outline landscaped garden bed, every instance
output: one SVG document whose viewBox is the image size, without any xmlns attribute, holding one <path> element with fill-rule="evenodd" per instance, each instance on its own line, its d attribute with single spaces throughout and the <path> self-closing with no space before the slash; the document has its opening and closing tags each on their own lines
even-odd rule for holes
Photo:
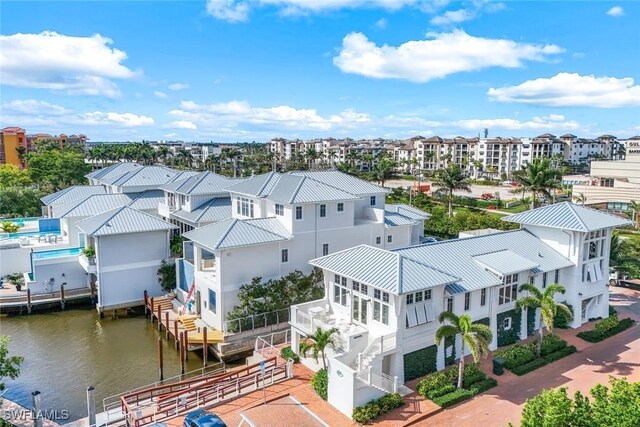
<svg viewBox="0 0 640 427">
<path fill-rule="evenodd" d="M 574 346 L 567 346 L 567 342 L 552 333 L 543 338 L 540 357 L 536 356 L 537 341 L 526 344 L 516 344 L 494 353 L 494 358 L 501 357 L 504 361 L 504 367 L 515 374 L 520 376 L 553 362 L 570 355 L 577 351 Z"/>
<path fill-rule="evenodd" d="M 577 334 L 577 336 L 588 342 L 596 343 L 619 333 L 631 327 L 635 323 L 633 319 L 627 318 L 618 321 L 617 313 L 614 312 L 608 318 L 597 321 L 594 326 L 594 329 L 590 331 L 584 331 Z"/>
<path fill-rule="evenodd" d="M 397 393 L 390 393 L 371 401 L 364 406 L 354 408 L 352 414 L 352 419 L 359 424 L 367 424 L 379 417 L 403 405 L 404 401 L 403 397 Z"/>
<path fill-rule="evenodd" d="M 417 392 L 422 396 L 430 399 L 438 405 L 444 408 L 448 407 L 465 400 L 469 399 L 478 394 L 495 387 L 497 383 L 495 379 L 490 377 L 480 370 L 479 363 L 466 364 L 463 375 L 463 388 L 458 389 L 455 385 L 458 379 L 458 366 L 445 371 L 437 372 L 424 377 L 417 385 Z"/>
</svg>

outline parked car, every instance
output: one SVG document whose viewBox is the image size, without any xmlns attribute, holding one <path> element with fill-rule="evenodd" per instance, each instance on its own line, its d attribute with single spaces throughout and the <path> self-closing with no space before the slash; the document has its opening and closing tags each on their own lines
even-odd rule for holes
<svg viewBox="0 0 640 427">
<path fill-rule="evenodd" d="M 183 424 L 184 427 L 227 427 L 223 420 L 217 415 L 208 412 L 203 410 L 197 410 L 187 414 L 184 419 Z"/>
</svg>

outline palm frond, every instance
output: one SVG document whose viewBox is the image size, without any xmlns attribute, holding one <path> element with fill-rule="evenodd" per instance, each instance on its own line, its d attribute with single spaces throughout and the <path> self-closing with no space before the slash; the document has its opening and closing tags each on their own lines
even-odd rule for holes
<svg viewBox="0 0 640 427">
<path fill-rule="evenodd" d="M 553 298 L 553 296 L 557 293 L 565 294 L 565 287 L 559 284 L 555 283 L 548 285 L 544 291 L 544 296 L 550 296 Z"/>
<path fill-rule="evenodd" d="M 452 325 L 443 325 L 438 328 L 435 334 L 434 340 L 436 345 L 440 345 L 442 340 L 447 337 L 456 336 L 459 332 L 458 328 Z"/>
<path fill-rule="evenodd" d="M 522 292 L 528 292 L 534 296 L 538 299 L 541 299 L 543 296 L 542 292 L 534 285 L 529 283 L 526 283 L 519 286 L 519 291 Z"/>
<path fill-rule="evenodd" d="M 516 308 L 520 309 L 525 308 L 531 308 L 535 309 L 540 307 L 541 305 L 541 299 L 537 298 L 533 296 L 527 296 L 522 298 L 521 298 L 516 301 Z"/>
<path fill-rule="evenodd" d="M 444 311 L 440 313 L 439 318 L 438 318 L 440 323 L 444 323 L 445 320 L 450 321 L 448 322 L 452 324 L 458 326 L 459 322 L 459 317 L 455 314 L 452 312 L 446 311 Z"/>
</svg>

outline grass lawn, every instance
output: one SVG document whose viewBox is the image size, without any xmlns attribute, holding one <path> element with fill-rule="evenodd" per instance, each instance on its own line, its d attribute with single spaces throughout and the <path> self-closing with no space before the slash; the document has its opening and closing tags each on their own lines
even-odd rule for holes
<svg viewBox="0 0 640 427">
<path fill-rule="evenodd" d="M 454 212 L 467 212 L 484 214 L 489 216 L 493 216 L 497 218 L 501 218 L 505 216 L 504 214 L 499 214 L 501 213 L 487 211 L 470 207 L 454 206 Z"/>
<path fill-rule="evenodd" d="M 505 208 L 499 209 L 502 211 L 513 213 L 518 213 L 523 212 L 529 209 L 529 205 L 524 203 L 519 205 L 517 205 L 509 208 Z"/>
</svg>

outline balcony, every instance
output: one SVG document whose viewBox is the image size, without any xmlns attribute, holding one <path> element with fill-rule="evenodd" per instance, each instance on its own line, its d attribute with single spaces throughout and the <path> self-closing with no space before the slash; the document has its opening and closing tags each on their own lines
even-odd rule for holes
<svg viewBox="0 0 640 427">
<path fill-rule="evenodd" d="M 176 211 L 176 207 L 175 204 L 168 204 L 161 202 L 159 203 L 158 204 L 158 214 L 163 217 L 168 218 L 169 218 L 171 213 Z"/>
<path fill-rule="evenodd" d="M 87 257 L 86 255 L 82 254 L 78 257 L 78 260 L 83 269 L 88 273 L 92 273 L 95 274 L 96 272 L 96 262 L 95 257 Z"/>
<path fill-rule="evenodd" d="M 334 328 L 338 330 L 335 341 L 338 347 L 344 352 L 349 352 L 355 349 L 363 348 L 367 344 L 369 331 L 365 327 L 356 324 L 343 314 L 337 313 L 332 310 L 331 305 L 328 300 L 322 299 L 292 306 L 290 324 L 306 334 L 313 334 L 318 327 L 325 331 Z"/>
</svg>

